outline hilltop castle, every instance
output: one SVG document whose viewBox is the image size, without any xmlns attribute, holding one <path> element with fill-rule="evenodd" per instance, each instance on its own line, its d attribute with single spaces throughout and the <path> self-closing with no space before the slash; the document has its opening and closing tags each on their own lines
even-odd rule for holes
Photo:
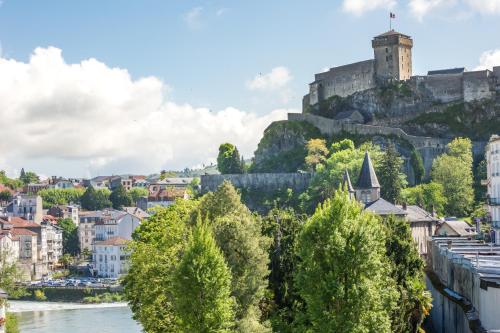
<svg viewBox="0 0 500 333">
<path fill-rule="evenodd" d="M 356 93 L 374 88 L 388 82 L 405 81 L 415 90 L 423 91 L 433 100 L 444 103 L 460 101 L 469 102 L 475 100 L 494 97 L 496 91 L 500 91 L 500 66 L 494 67 L 493 70 L 467 71 L 463 68 L 459 68 L 430 71 L 424 76 L 412 76 L 412 53 L 413 41 L 411 37 L 392 30 L 372 38 L 372 46 L 374 53 L 374 59 L 359 62 L 332 68 L 325 72 L 316 74 L 315 79 L 309 86 L 309 93 L 304 96 L 303 107 L 313 106 L 334 96 L 346 97 Z"/>
</svg>

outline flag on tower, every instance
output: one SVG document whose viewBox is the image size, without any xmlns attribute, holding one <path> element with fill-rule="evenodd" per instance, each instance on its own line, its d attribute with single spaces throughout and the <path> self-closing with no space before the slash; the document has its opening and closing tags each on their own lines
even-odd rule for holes
<svg viewBox="0 0 500 333">
<path fill-rule="evenodd" d="M 391 19 L 395 19 L 396 17 L 396 15 L 394 13 L 390 12 L 390 17 Z"/>
</svg>

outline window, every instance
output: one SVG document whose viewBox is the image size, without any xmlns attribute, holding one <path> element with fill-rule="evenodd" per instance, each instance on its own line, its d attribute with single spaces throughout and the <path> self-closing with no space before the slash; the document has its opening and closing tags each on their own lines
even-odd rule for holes
<svg viewBox="0 0 500 333">
<path fill-rule="evenodd" d="M 388 53 L 388 48 L 386 46 L 385 51 L 386 49 L 386 53 Z"/>
</svg>

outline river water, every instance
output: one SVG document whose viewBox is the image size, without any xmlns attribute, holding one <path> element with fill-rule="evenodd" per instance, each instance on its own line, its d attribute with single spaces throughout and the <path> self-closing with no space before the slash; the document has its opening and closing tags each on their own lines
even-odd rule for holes
<svg viewBox="0 0 500 333">
<path fill-rule="evenodd" d="M 133 333 L 140 333 L 141 329 L 140 325 L 132 319 L 132 314 L 128 306 L 123 303 L 88 305 L 72 303 L 38 302 L 12 301 L 9 304 L 8 312 L 14 312 L 18 318 L 20 333 Z"/>
</svg>

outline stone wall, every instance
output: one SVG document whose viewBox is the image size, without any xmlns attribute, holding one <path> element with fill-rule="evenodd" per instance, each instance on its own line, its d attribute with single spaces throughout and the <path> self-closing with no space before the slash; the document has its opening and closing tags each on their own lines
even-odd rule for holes
<svg viewBox="0 0 500 333">
<path fill-rule="evenodd" d="M 415 149 L 420 153 L 423 161 L 426 174 L 430 173 L 433 161 L 436 157 L 445 152 L 446 146 L 451 140 L 437 138 L 416 136 L 410 135 L 399 128 L 351 123 L 326 118 L 310 114 L 306 114 L 288 113 L 288 120 L 304 121 L 308 122 L 317 127 L 323 135 L 331 136 L 345 132 L 354 134 L 374 136 L 378 135 L 383 136 L 394 136 L 407 141 L 412 144 Z"/>
<path fill-rule="evenodd" d="M 309 102 L 311 106 L 321 101 L 335 95 L 343 97 L 349 96 L 356 92 L 370 89 L 375 87 L 374 68 L 374 60 L 368 60 L 347 65 L 331 68 L 329 71 L 321 73 L 315 75 L 315 81 L 310 85 Z"/>
<path fill-rule="evenodd" d="M 201 191 L 204 193 L 217 190 L 224 180 L 228 180 L 237 188 L 241 188 L 271 192 L 279 190 L 291 189 L 295 192 L 303 192 L 308 188 L 312 175 L 309 173 L 256 173 L 252 174 L 237 174 L 215 175 L 201 175 Z"/>
<path fill-rule="evenodd" d="M 494 93 L 493 80 L 492 73 L 487 70 L 482 71 L 465 72 L 463 81 L 464 101 L 469 102 L 477 99 L 492 98 Z"/>
<path fill-rule="evenodd" d="M 434 100 L 446 103 L 463 100 L 463 74 L 461 73 L 459 74 L 442 74 L 419 77 L 422 79 L 416 81 L 421 85 L 418 87 L 423 87 L 431 95 Z"/>
</svg>

